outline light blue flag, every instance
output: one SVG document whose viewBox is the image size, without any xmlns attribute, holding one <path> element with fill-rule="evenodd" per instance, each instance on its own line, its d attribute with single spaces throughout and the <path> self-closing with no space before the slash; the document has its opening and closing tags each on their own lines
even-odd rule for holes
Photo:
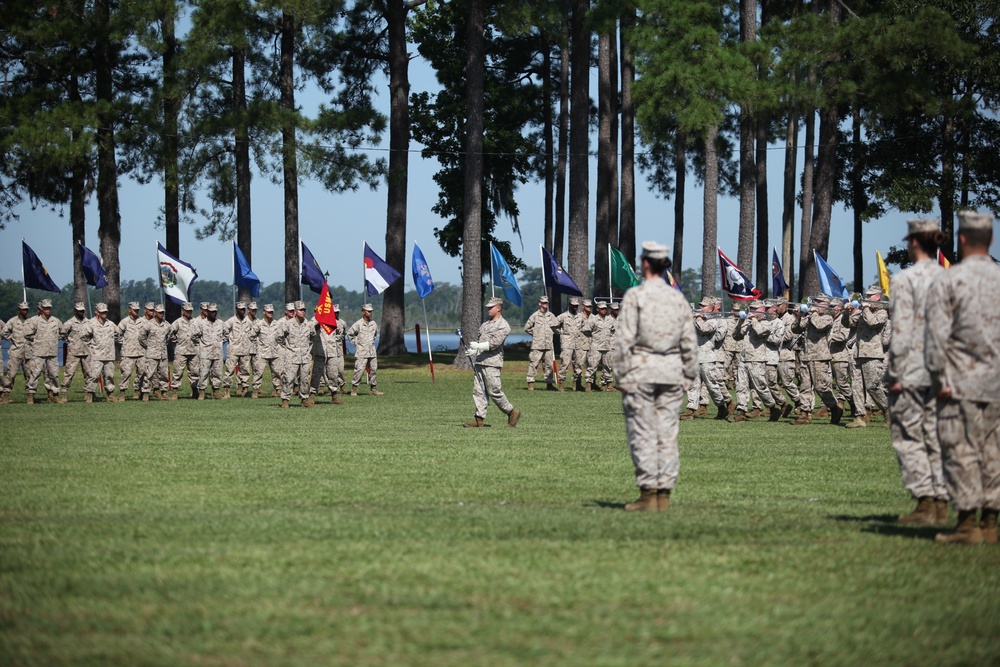
<svg viewBox="0 0 1000 667">
<path fill-rule="evenodd" d="M 821 288 L 823 293 L 830 296 L 839 297 L 849 299 L 850 295 L 839 276 L 814 249 L 814 256 Z"/>
<path fill-rule="evenodd" d="M 427 264 L 423 254 L 415 242 L 412 257 L 412 273 L 415 286 L 420 297 L 422 299 L 429 295 L 434 290 L 434 284 Z"/>
<path fill-rule="evenodd" d="M 517 306 L 522 306 L 522 296 L 511 269 L 501 254 L 495 246 L 491 244 L 492 265 L 493 283 L 501 287 L 505 297 Z"/>
</svg>

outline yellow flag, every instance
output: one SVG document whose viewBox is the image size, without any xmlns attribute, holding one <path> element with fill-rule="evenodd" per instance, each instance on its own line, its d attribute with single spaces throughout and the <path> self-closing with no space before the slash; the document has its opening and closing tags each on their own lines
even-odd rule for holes
<svg viewBox="0 0 1000 667">
<path fill-rule="evenodd" d="M 885 263 L 879 251 L 876 250 L 880 285 L 886 299 L 891 298 L 890 293 L 890 276 Z"/>
</svg>

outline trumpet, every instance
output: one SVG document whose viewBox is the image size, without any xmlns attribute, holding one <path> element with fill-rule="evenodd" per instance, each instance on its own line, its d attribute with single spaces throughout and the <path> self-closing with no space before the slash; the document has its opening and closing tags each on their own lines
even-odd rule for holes
<svg viewBox="0 0 1000 667">
<path fill-rule="evenodd" d="M 853 299 L 849 305 L 853 308 L 857 309 L 863 307 L 887 309 L 888 310 L 892 308 L 892 301 L 880 300 L 876 301 Z"/>
</svg>

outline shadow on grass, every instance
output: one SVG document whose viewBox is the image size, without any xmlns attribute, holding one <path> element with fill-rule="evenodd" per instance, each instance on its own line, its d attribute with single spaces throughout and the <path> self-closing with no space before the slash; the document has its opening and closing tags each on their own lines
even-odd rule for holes
<svg viewBox="0 0 1000 667">
<path fill-rule="evenodd" d="M 934 540 L 935 536 L 943 528 L 935 526 L 909 526 L 898 524 L 896 515 L 885 514 L 859 516 L 845 515 L 836 515 L 827 517 L 835 521 L 864 523 L 868 525 L 861 527 L 861 532 L 896 537 L 901 537 L 911 539 Z"/>
<path fill-rule="evenodd" d="M 624 509 L 626 502 L 619 502 L 603 500 L 592 500 L 583 504 L 583 506 L 592 508 L 595 507 L 605 509 L 625 510 Z"/>
</svg>

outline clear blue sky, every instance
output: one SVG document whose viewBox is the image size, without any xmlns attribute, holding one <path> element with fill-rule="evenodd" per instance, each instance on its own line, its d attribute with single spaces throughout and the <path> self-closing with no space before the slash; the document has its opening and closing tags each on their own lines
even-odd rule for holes
<svg viewBox="0 0 1000 667">
<path fill-rule="evenodd" d="M 331 194 L 315 183 L 306 181 L 299 189 L 300 235 L 334 284 L 358 291 L 363 287 L 362 245 L 365 241 L 384 258 L 385 244 L 386 186 L 373 192 L 367 188 L 343 194 Z M 67 216 L 22 204 L 19 219 L 0 232 L 0 278 L 20 280 L 20 242 L 22 237 L 38 254 L 60 287 L 72 281 L 72 240 Z M 154 227 L 164 197 L 158 180 L 144 186 L 122 177 L 120 185 L 122 227 L 121 262 L 123 280 L 140 280 L 156 276 L 155 242 L 164 242 L 163 230 Z M 408 255 L 414 241 L 421 246 L 435 281 L 457 284 L 461 282 L 460 261 L 441 252 L 432 231 L 444 223 L 431 209 L 437 198 L 437 189 L 432 177 L 438 166 L 437 160 L 420 158 L 416 143 L 411 155 L 408 212 L 406 284 L 412 286 Z M 253 252 L 251 266 L 265 284 L 283 280 L 283 236 L 282 187 L 256 174 L 252 186 Z M 498 224 L 498 237 L 510 241 L 529 266 L 538 266 L 544 224 L 542 183 L 523 186 L 517 195 L 524 248 L 505 220 Z M 232 281 L 231 244 L 212 239 L 197 241 L 193 225 L 181 228 L 181 258 L 195 266 L 201 279 Z M 643 174 L 637 173 L 637 242 L 650 239 L 673 244 L 673 202 L 654 197 Z M 865 278 L 870 281 L 875 277 L 875 248 L 884 253 L 904 235 L 906 214 L 893 212 L 881 220 L 866 225 L 864 244 Z M 853 276 L 853 237 L 851 213 L 838 205 L 834 210 L 829 262 L 848 282 Z M 698 269 L 701 255 L 702 192 L 689 177 L 686 202 L 685 265 Z M 769 153 L 770 240 L 780 251 L 783 150 Z M 720 197 L 718 238 L 723 251 L 734 260 L 737 253 L 738 199 Z M 411 66 L 411 87 L 414 92 L 437 87 L 432 72 L 417 58 Z M 86 245 L 98 252 L 98 215 L 95 201 L 87 207 Z M 591 159 L 590 255 L 593 259 L 596 158 Z M 383 84 L 379 101 L 388 115 L 387 83 Z M 299 100 L 307 105 L 317 100 L 308 93 Z M 372 153 L 372 157 L 385 157 L 384 149 Z M 591 150 L 596 152 L 596 135 L 591 142 Z"/>
</svg>

